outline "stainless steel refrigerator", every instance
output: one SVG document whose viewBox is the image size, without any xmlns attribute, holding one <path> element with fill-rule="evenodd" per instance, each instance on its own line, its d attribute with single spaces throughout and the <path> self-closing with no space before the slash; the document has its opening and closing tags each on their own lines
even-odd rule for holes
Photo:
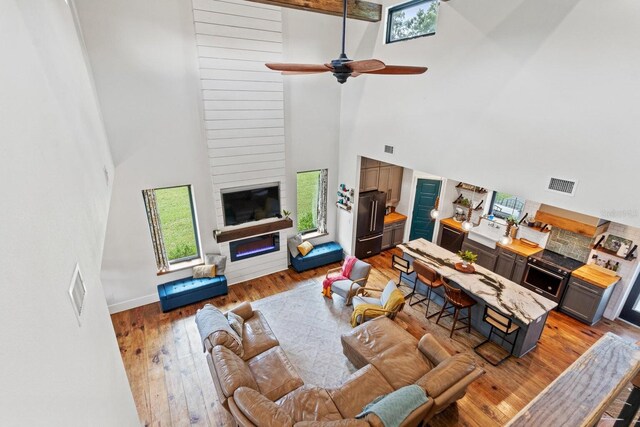
<svg viewBox="0 0 640 427">
<path fill-rule="evenodd" d="M 386 197 L 386 193 L 379 191 L 371 191 L 360 193 L 358 203 L 355 255 L 357 258 L 362 259 L 375 255 L 381 252 L 383 234 Z"/>
</svg>

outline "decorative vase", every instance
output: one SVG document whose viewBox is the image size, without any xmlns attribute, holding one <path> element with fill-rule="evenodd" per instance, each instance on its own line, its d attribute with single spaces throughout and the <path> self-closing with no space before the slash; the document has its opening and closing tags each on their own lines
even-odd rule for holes
<svg viewBox="0 0 640 427">
<path fill-rule="evenodd" d="M 467 269 L 469 265 L 467 261 L 466 260 L 462 260 L 462 267 L 466 269 L 466 267 Z"/>
</svg>

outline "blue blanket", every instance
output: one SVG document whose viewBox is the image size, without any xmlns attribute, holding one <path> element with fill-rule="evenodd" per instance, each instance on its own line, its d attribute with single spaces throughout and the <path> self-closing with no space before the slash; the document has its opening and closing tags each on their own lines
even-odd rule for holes
<svg viewBox="0 0 640 427">
<path fill-rule="evenodd" d="M 416 409 L 428 401 L 425 390 L 416 384 L 403 387 L 391 393 L 379 397 L 375 399 L 365 407 L 361 413 L 356 416 L 356 418 L 364 418 L 367 414 L 372 413 L 379 417 L 385 427 L 397 427 Z"/>
</svg>

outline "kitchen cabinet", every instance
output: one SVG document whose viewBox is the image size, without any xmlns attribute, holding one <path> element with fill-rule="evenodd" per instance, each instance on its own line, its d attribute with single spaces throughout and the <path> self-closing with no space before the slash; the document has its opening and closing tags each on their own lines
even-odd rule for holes
<svg viewBox="0 0 640 427">
<path fill-rule="evenodd" d="M 594 324 L 600 320 L 615 286 L 610 286 L 606 288 L 594 285 L 583 280 L 571 277 L 568 284 L 560 306 L 561 311 L 590 325 Z"/>
<path fill-rule="evenodd" d="M 391 248 L 403 243 L 405 224 L 406 226 L 406 221 L 392 222 L 394 223 L 385 224 L 383 231 L 382 248 L 383 250 Z"/>
<path fill-rule="evenodd" d="M 481 266 L 489 270 L 494 271 L 498 256 L 498 253 L 497 249 L 492 249 L 479 243 L 469 239 L 466 235 L 462 245 L 461 251 L 466 251 L 468 250 L 478 255 L 476 263 Z"/>
<path fill-rule="evenodd" d="M 504 248 L 500 248 L 497 259 L 494 272 L 518 284 L 520 284 L 523 278 L 527 262 L 527 257 L 521 256 Z"/>
<path fill-rule="evenodd" d="M 497 260 L 494 272 L 510 280 L 514 271 L 516 254 L 504 249 L 500 249 L 499 251 Z"/>
<path fill-rule="evenodd" d="M 367 191 L 378 190 L 379 175 L 380 169 L 378 168 L 370 168 L 368 169 L 364 169 L 361 171 L 360 188 L 360 192 Z"/>
<path fill-rule="evenodd" d="M 364 157 L 362 157 L 361 166 L 364 169 L 375 168 L 379 168 L 381 163 L 381 162 L 376 160 Z"/>
<path fill-rule="evenodd" d="M 523 279 L 527 264 L 527 257 L 519 255 L 516 256 L 515 266 L 512 275 L 511 280 L 517 284 L 521 284 Z"/>
<path fill-rule="evenodd" d="M 463 241 L 464 241 L 465 233 L 459 230 L 449 227 L 445 225 L 441 225 L 438 238 L 438 245 L 451 252 L 456 253 L 461 250 Z"/>
<path fill-rule="evenodd" d="M 400 201 L 403 173 L 403 167 L 392 165 L 378 161 L 362 157 L 360 181 L 360 191 L 367 191 L 376 190 L 386 192 L 386 205 L 395 205 Z"/>
</svg>

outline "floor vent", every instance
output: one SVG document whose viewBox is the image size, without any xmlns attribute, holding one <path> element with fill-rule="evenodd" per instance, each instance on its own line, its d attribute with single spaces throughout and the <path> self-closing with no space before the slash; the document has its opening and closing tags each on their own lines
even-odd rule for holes
<svg viewBox="0 0 640 427">
<path fill-rule="evenodd" d="M 86 294 L 86 290 L 80 271 L 79 266 L 77 263 L 76 265 L 73 276 L 69 290 L 69 293 L 74 310 L 79 324 L 81 324 L 81 318 L 83 313 L 84 303 Z"/>
<path fill-rule="evenodd" d="M 385 153 L 393 154 L 394 148 L 393 146 L 385 145 L 384 150 Z"/>
<path fill-rule="evenodd" d="M 577 184 L 577 181 L 573 180 L 564 179 L 551 177 L 547 189 L 554 192 L 574 196 Z"/>
</svg>

